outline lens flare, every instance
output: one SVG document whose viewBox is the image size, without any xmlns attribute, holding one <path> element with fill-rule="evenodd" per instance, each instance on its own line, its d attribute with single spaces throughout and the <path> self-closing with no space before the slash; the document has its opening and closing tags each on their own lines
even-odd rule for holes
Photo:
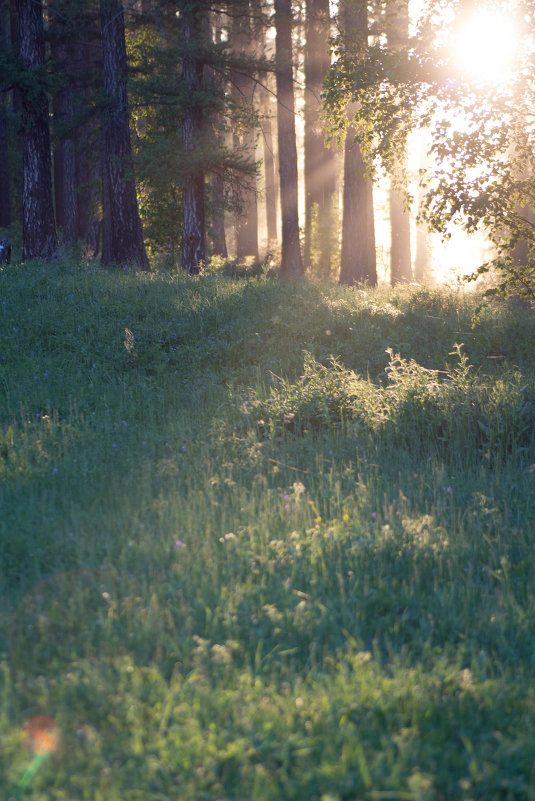
<svg viewBox="0 0 535 801">
<path fill-rule="evenodd" d="M 39 715 L 33 717 L 24 724 L 23 729 L 23 741 L 25 746 L 32 754 L 40 756 L 47 756 L 53 753 L 57 749 L 59 737 L 58 730 L 54 718 L 43 715 Z"/>
</svg>

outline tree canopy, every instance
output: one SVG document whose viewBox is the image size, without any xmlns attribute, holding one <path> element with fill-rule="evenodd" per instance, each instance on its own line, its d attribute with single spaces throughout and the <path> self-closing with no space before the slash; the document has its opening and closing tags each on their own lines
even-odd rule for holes
<svg viewBox="0 0 535 801">
<path fill-rule="evenodd" d="M 357 48 L 348 46 L 340 36 L 335 44 L 335 58 L 326 82 L 325 99 L 332 127 L 343 130 L 347 124 L 347 110 L 351 108 L 356 135 L 375 169 L 392 170 L 410 135 L 416 131 L 428 132 L 430 166 L 420 172 L 425 191 L 421 215 L 431 228 L 447 237 L 454 222 L 471 232 L 485 228 L 495 247 L 495 257 L 476 271 L 474 276 L 488 270 L 491 263 L 502 271 L 501 291 L 535 296 L 535 239 L 534 102 L 535 42 L 532 33 L 535 16 L 535 3 L 528 0 L 483 2 L 460 0 L 445 4 L 439 0 L 430 0 L 406 41 L 394 44 L 380 33 Z M 480 37 L 488 38 L 485 46 L 512 50 L 499 75 L 495 73 L 491 59 L 499 60 L 499 49 L 490 57 L 478 41 Z M 472 25 L 474 34 L 470 42 L 463 39 Z M 471 60 L 466 59 L 466 48 L 474 48 Z M 394 4 L 393 0 L 386 5 L 386 15 Z M 514 49 L 506 36 L 514 36 Z"/>
</svg>

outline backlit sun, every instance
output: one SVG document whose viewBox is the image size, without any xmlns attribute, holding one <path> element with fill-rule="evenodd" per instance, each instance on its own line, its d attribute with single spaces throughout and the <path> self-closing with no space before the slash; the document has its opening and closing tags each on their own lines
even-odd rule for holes
<svg viewBox="0 0 535 801">
<path fill-rule="evenodd" d="M 507 83 L 511 78 L 515 63 L 515 58 L 518 48 L 518 33 L 513 19 L 503 10 L 487 8 L 477 9 L 462 25 L 458 31 L 454 44 L 457 62 L 465 75 L 475 81 L 494 85 Z"/>
</svg>

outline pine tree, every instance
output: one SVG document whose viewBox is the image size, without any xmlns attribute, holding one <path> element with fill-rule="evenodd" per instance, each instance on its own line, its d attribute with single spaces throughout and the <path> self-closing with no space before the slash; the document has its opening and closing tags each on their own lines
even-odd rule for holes
<svg viewBox="0 0 535 801">
<path fill-rule="evenodd" d="M 42 76 L 45 62 L 45 42 L 42 3 L 38 0 L 15 0 L 14 7 L 17 16 L 21 66 L 26 73 L 20 87 L 21 105 L 21 131 L 23 143 L 23 180 L 22 209 L 23 259 L 38 258 L 49 260 L 56 256 L 58 247 L 52 199 L 52 183 L 47 88 Z"/>
<path fill-rule="evenodd" d="M 2 91 L 4 87 L 0 86 L 0 228 L 8 228 L 11 224 L 10 172 L 9 153 L 8 119 L 6 94 Z M 6 51 L 11 48 L 9 18 L 9 9 L 3 2 L 0 6 L 0 50 Z"/>
<path fill-rule="evenodd" d="M 185 164 L 182 204 L 183 208 L 182 268 L 189 274 L 197 274 L 206 257 L 205 230 L 205 165 L 203 158 L 203 142 L 206 130 L 203 107 L 203 100 L 206 36 L 209 26 L 209 4 L 204 0 L 184 3 L 181 14 L 182 43 L 183 47 L 182 74 L 187 100 L 183 109 L 182 135 Z"/>
<path fill-rule="evenodd" d="M 399 282 L 412 280 L 410 230 L 410 213 L 405 207 L 405 203 L 403 191 L 400 187 L 397 179 L 392 179 L 389 197 L 391 228 L 391 281 L 393 285 Z M 385 19 L 388 44 L 392 51 L 405 47 L 408 40 L 409 28 L 409 17 L 408 0 L 387 0 L 386 15 Z M 407 168 L 407 158 L 406 153 L 398 159 L 397 170 L 403 178 Z"/>
<path fill-rule="evenodd" d="M 102 264 L 112 263 L 132 265 L 142 269 L 148 269 L 148 261 L 144 246 L 142 227 L 138 209 L 136 190 L 133 174 L 133 162 L 129 126 L 129 116 L 126 81 L 127 67 L 123 9 L 120 0 L 100 0 L 103 58 L 104 93 L 106 104 L 102 117 L 102 172 L 103 230 Z"/>
<path fill-rule="evenodd" d="M 305 30 L 305 126 L 304 134 L 305 162 L 305 218 L 304 241 L 304 263 L 307 268 L 312 267 L 312 236 L 313 222 L 316 221 L 319 237 L 319 261 L 321 272 L 327 276 L 330 270 L 330 251 L 332 220 L 332 199 L 334 192 L 334 150 L 326 146 L 323 128 L 321 94 L 324 80 L 330 64 L 329 42 L 330 30 L 329 0 L 307 0 L 306 5 Z"/>
<path fill-rule="evenodd" d="M 291 0 L 275 0 L 276 56 L 276 69 L 278 140 L 280 187 L 282 226 L 281 259 L 281 274 L 285 276 L 299 276 L 303 274 L 303 264 L 301 255 L 299 235 L 298 198 L 298 180 L 293 77 L 292 26 L 292 13 Z"/>
<path fill-rule="evenodd" d="M 238 258 L 253 257 L 258 259 L 258 222 L 256 174 L 236 180 L 235 190 L 236 200 L 235 222 L 236 234 L 236 254 Z M 234 150 L 246 154 L 254 162 L 257 133 L 254 117 L 254 98 L 256 86 L 255 76 L 251 72 L 251 66 L 241 65 L 231 71 L 232 94 L 233 100 L 237 107 L 241 108 L 246 118 L 242 126 L 235 126 L 233 133 Z M 235 0 L 229 7 L 232 17 L 232 46 L 236 56 L 252 57 L 252 10 L 250 0 Z"/>
<path fill-rule="evenodd" d="M 363 281 L 374 287 L 377 282 L 373 198 L 372 182 L 366 173 L 366 166 L 356 136 L 356 130 L 350 125 L 346 132 L 344 156 L 344 180 L 343 203 L 342 240 L 340 283 L 351 285 Z M 365 0 L 358 0 L 358 4 L 344 0 L 342 7 L 342 25 L 344 38 L 353 47 L 364 48 L 367 44 L 368 31 L 367 6 Z"/>
</svg>

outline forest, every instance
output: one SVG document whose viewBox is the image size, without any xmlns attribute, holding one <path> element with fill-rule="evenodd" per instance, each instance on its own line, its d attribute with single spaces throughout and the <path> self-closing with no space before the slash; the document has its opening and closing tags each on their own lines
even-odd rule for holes
<svg viewBox="0 0 535 801">
<path fill-rule="evenodd" d="M 66 251 L 111 264 L 197 273 L 214 258 L 269 264 L 285 275 L 309 274 L 346 283 L 376 285 L 378 276 L 395 284 L 432 278 L 438 269 L 429 232 L 448 240 L 454 226 L 485 234 L 482 257 L 469 273 L 497 268 L 502 289 L 532 294 L 531 247 L 533 232 L 533 148 L 532 135 L 533 3 L 525 2 L 479 4 L 460 0 L 447 5 L 404 0 L 275 2 L 247 0 L 224 3 L 142 1 L 123 7 L 120 1 L 60 0 L 48 3 L 3 1 L 0 16 L 2 105 L 0 114 L 0 228 L 21 239 L 18 257 L 51 259 Z"/>
<path fill-rule="evenodd" d="M 0 798 L 15 801 L 531 801 L 535 796 L 535 340 L 534 181 L 535 3 L 524 0 L 225 0 L 0 0 Z"/>
</svg>

